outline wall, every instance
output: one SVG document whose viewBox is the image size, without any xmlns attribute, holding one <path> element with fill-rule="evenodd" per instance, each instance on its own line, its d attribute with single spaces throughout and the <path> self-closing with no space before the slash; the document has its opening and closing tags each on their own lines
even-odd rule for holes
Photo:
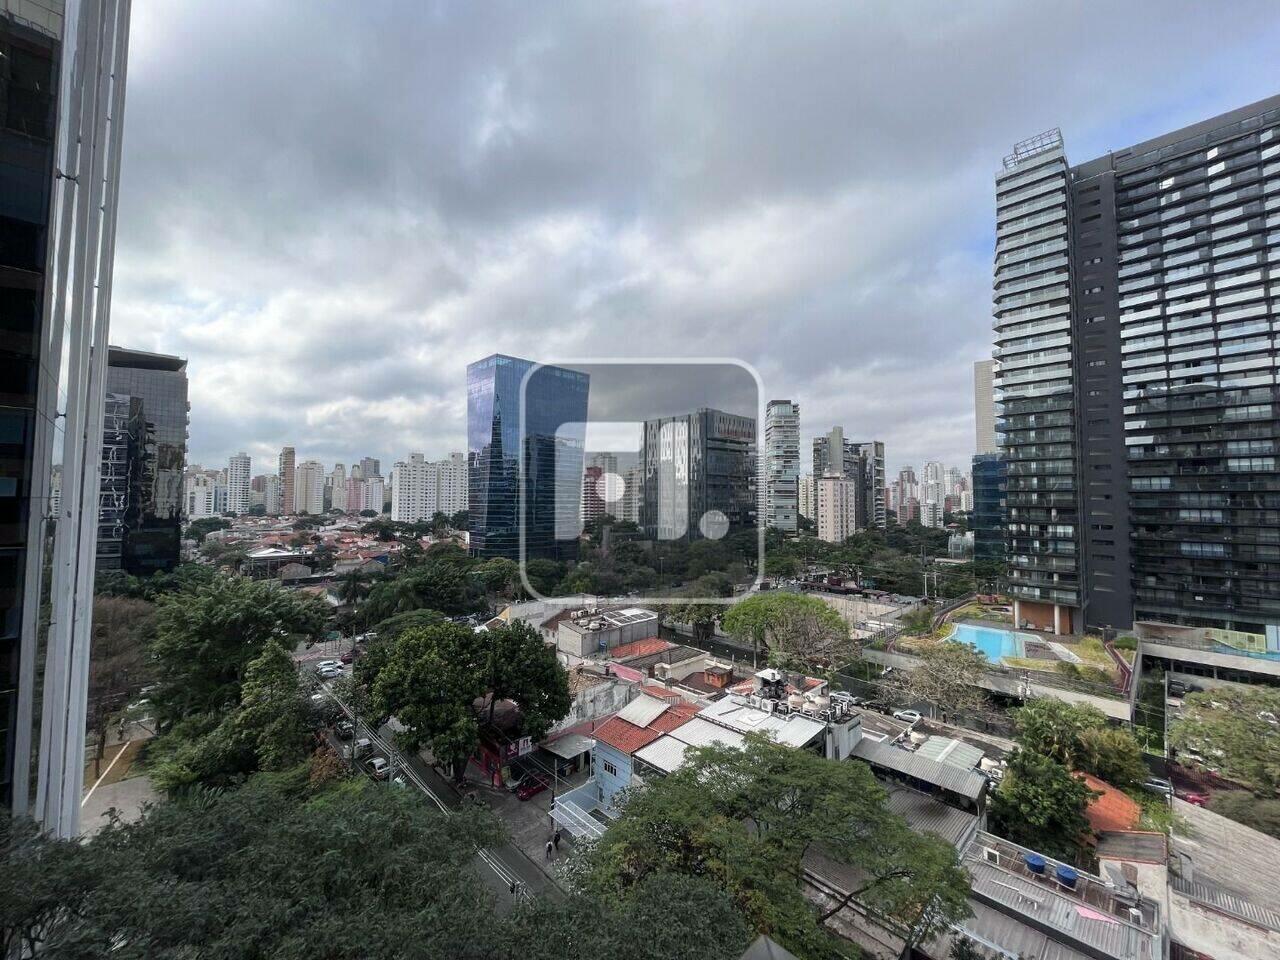
<svg viewBox="0 0 1280 960">
<path fill-rule="evenodd" d="M 635 689 L 631 684 L 614 680 L 610 680 L 579 691 L 575 697 L 568 715 L 549 729 L 546 739 L 553 738 L 556 734 L 582 723 L 599 719 L 614 713 L 623 708 L 632 699 Z"/>
<path fill-rule="evenodd" d="M 596 779 L 601 791 L 601 802 L 605 805 L 612 805 L 616 794 L 630 786 L 632 771 L 631 757 L 598 740 L 593 753 L 593 765 Z M 605 771 L 605 762 L 611 763 L 616 769 L 616 774 Z"/>
</svg>

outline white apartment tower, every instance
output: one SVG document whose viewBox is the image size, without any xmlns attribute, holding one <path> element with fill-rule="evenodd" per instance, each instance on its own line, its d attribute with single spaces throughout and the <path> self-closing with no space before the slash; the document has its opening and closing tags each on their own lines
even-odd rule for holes
<svg viewBox="0 0 1280 960">
<path fill-rule="evenodd" d="M 344 512 L 348 510 L 346 473 L 344 464 L 337 463 L 328 478 L 328 485 L 330 492 L 330 503 L 333 510 Z"/>
<path fill-rule="evenodd" d="M 295 500 L 295 512 L 315 515 L 324 514 L 325 471 L 322 464 L 313 460 L 307 460 L 297 466 L 295 474 L 294 492 Z"/>
<path fill-rule="evenodd" d="M 764 476 L 765 486 L 763 502 L 765 525 L 786 532 L 795 532 L 798 527 L 798 497 L 800 448 L 799 443 L 799 406 L 790 400 L 775 400 L 768 403 L 765 416 L 765 465 Z"/>
<path fill-rule="evenodd" d="M 393 467 L 391 479 L 391 516 L 393 520 L 404 522 L 428 520 L 438 512 L 451 516 L 466 508 L 468 476 L 464 455 L 454 451 L 447 460 L 428 462 L 420 452 L 411 454 L 408 461 L 397 462 Z M 381 502 L 364 508 L 381 510 Z"/>
<path fill-rule="evenodd" d="M 857 531 L 857 517 L 859 502 L 859 486 L 855 480 L 833 475 L 819 478 L 815 483 L 816 501 L 816 521 L 819 539 L 833 543 L 842 543 Z"/>
<path fill-rule="evenodd" d="M 250 484 L 251 458 L 245 452 L 240 452 L 230 458 L 227 470 L 227 511 L 239 515 L 247 513 L 250 505 Z"/>
</svg>

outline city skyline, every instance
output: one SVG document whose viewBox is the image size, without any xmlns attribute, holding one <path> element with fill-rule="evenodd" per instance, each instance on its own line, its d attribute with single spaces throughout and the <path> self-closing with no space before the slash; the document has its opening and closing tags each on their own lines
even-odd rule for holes
<svg viewBox="0 0 1280 960">
<path fill-rule="evenodd" d="M 1275 93 L 1268 55 L 1280 32 L 1273 7 L 1257 4 L 1221 19 L 1209 8 L 1107 7 L 1105 35 L 1078 9 L 1034 9 L 1008 5 L 930 12 L 927 30 L 904 12 L 757 10 L 753 30 L 727 34 L 715 12 L 646 7 L 549 11 L 452 8 L 428 24 L 386 9 L 353 19 L 346 8 L 317 6 L 302 25 L 284 8 L 241 13 L 225 6 L 154 4 L 135 11 L 112 334 L 118 344 L 186 357 L 192 381 L 192 461 L 222 463 L 241 449 L 263 463 L 286 443 L 327 464 L 364 450 L 388 463 L 409 449 L 437 458 L 464 446 L 464 362 L 499 350 L 516 356 L 737 355 L 760 368 L 769 397 L 793 397 L 807 413 L 800 448 L 833 423 L 886 442 L 888 471 L 932 457 L 962 464 L 973 453 L 972 363 L 990 355 L 991 192 L 1003 145 L 1059 125 L 1077 156 L 1093 156 Z M 866 83 L 905 59 L 921 66 L 906 87 Z M 202 58 L 183 58 L 181 37 L 204 37 Z M 352 59 L 341 72 L 321 67 L 339 45 Z M 594 53 L 606 34 L 623 47 L 604 60 Z M 544 37 L 536 53 L 522 54 L 521 37 Z M 1206 51 L 1197 38 L 1212 30 L 1216 43 Z M 278 56 L 283 36 L 294 55 Z"/>
</svg>

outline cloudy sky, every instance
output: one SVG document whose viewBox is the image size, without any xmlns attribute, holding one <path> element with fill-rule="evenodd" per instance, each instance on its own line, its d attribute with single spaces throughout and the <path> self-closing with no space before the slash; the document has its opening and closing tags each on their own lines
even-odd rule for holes
<svg viewBox="0 0 1280 960">
<path fill-rule="evenodd" d="M 188 356 L 192 406 L 190 460 L 216 466 L 242 448 L 267 470 L 284 443 L 327 464 L 372 455 L 388 463 L 416 450 L 438 457 L 464 445 L 465 363 L 496 351 L 539 359 L 599 357 L 736 357 L 758 368 L 768 394 L 800 402 L 804 440 L 840 422 L 850 437 L 884 439 L 891 468 L 928 459 L 963 462 L 973 453 L 972 361 L 989 355 L 993 173 L 1013 142 L 1059 125 L 1075 163 L 1280 91 L 1280 7 L 1274 1 L 1213 3 L 856 2 L 369 2 L 167 0 L 135 4 L 113 318 L 114 343 Z"/>
</svg>

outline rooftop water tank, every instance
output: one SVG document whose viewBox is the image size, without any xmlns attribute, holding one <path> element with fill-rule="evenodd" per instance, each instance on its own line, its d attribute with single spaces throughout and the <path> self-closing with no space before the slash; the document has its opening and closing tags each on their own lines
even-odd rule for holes
<svg viewBox="0 0 1280 960">
<path fill-rule="evenodd" d="M 1060 884 L 1069 889 L 1074 889 L 1077 883 L 1078 877 L 1078 872 L 1070 866 L 1059 864 L 1055 873 Z"/>
<path fill-rule="evenodd" d="M 1036 853 L 1028 853 L 1024 855 L 1024 860 L 1029 870 L 1034 874 L 1043 875 L 1046 867 L 1046 861 L 1044 857 Z"/>
</svg>

